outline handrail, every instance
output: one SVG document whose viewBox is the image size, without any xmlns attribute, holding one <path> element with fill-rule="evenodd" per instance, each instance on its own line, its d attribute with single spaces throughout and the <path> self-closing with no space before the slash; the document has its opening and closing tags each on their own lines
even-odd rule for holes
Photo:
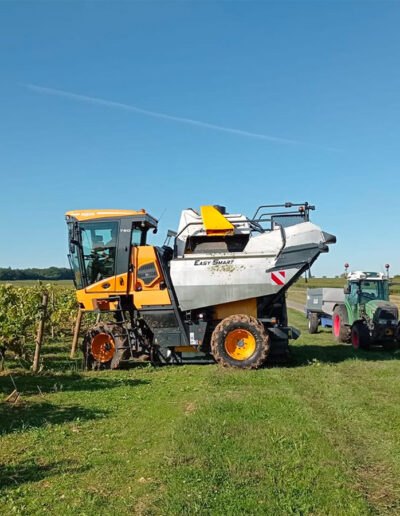
<svg viewBox="0 0 400 516">
<path fill-rule="evenodd" d="M 309 210 L 315 210 L 315 206 L 311 205 L 307 202 L 301 203 L 295 203 L 287 202 L 283 204 L 269 205 L 262 205 L 258 207 L 253 217 L 254 220 L 258 214 L 259 211 L 264 208 L 285 208 L 302 207 L 304 208 L 304 212 L 308 214 Z M 290 212 L 293 213 L 298 213 L 302 210 L 298 210 L 300 211 Z M 285 212 L 283 213 L 287 213 L 289 212 Z"/>
<path fill-rule="evenodd" d="M 245 223 L 251 224 L 252 223 L 257 223 L 260 221 L 266 221 L 266 219 L 249 219 L 243 220 L 243 219 L 239 221 L 234 221 L 230 220 L 230 221 L 234 226 Z M 199 225 L 203 226 L 203 222 L 190 222 L 180 231 L 176 234 L 175 239 L 175 240 L 190 226 Z"/>
<path fill-rule="evenodd" d="M 282 234 L 284 235 L 284 231 L 282 225 L 278 223 L 274 223 L 274 218 L 281 217 L 290 217 L 297 216 L 304 217 L 305 222 L 309 220 L 309 210 L 315 210 L 315 206 L 309 205 L 309 202 L 301 203 L 295 203 L 287 202 L 283 204 L 269 205 L 262 205 L 258 207 L 252 219 L 230 220 L 231 224 L 235 226 L 245 223 L 249 224 L 250 230 L 262 232 L 274 230 L 273 224 L 279 227 Z M 177 250 L 177 241 L 180 235 L 186 231 L 188 227 L 195 226 L 203 226 L 203 221 L 197 222 L 190 222 L 183 227 L 175 236 L 174 241 L 174 254 Z M 257 219 L 256 217 L 263 208 L 291 208 L 293 207 L 304 208 L 302 209 L 290 211 L 268 212 L 261 213 Z M 271 228 L 265 228 L 260 225 L 266 222 L 271 222 Z"/>
<path fill-rule="evenodd" d="M 283 217 L 302 216 L 301 212 L 294 211 L 292 212 L 288 212 L 266 213 L 262 214 L 258 219 L 249 219 L 237 221 L 229 221 L 235 226 L 240 225 L 246 223 L 250 225 L 253 223 L 258 224 L 261 222 L 272 222 L 273 217 Z M 203 226 L 203 222 L 190 222 L 183 227 L 181 231 L 174 236 L 175 240 L 179 238 L 179 237 L 188 227 L 193 226 Z M 261 228 L 260 233 L 262 229 L 264 231 L 272 230 L 272 228 L 270 229 Z M 265 218 L 268 214 L 269 218 Z"/>
</svg>

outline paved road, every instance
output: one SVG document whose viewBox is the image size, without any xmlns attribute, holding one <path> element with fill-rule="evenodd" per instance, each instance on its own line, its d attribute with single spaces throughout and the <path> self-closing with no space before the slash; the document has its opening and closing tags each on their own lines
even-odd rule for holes
<svg viewBox="0 0 400 516">
<path fill-rule="evenodd" d="M 303 313 L 303 314 L 305 313 L 305 309 L 304 305 L 301 304 L 293 301 L 287 300 L 287 307 Z"/>
</svg>

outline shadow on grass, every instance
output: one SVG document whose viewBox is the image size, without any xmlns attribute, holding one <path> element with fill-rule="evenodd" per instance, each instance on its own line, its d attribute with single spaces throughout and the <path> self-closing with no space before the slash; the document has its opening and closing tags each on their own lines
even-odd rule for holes
<svg viewBox="0 0 400 516">
<path fill-rule="evenodd" d="M 85 466 L 79 466 L 70 461 L 66 462 L 56 462 L 48 464 L 40 464 L 33 462 L 25 462 L 14 465 L 8 465 L 0 464 L 0 492 L 10 487 L 16 488 L 21 485 L 30 482 L 37 482 L 54 475 L 66 472 L 71 473 L 79 473 L 87 470 L 89 468 Z"/>
<path fill-rule="evenodd" d="M 79 420 L 81 422 L 100 418 L 104 417 L 108 414 L 108 410 L 86 408 L 79 406 L 65 406 L 57 405 L 47 402 L 42 402 L 38 403 L 21 404 L 13 405 L 5 403 L 0 405 L 0 435 L 4 435 L 11 432 L 24 431 L 30 428 L 37 428 L 49 424 L 61 424 Z"/>
<path fill-rule="evenodd" d="M 132 387 L 149 384 L 150 380 L 129 379 L 121 377 L 110 378 L 100 372 L 97 376 L 84 375 L 80 374 L 43 374 L 35 375 L 31 373 L 19 372 L 12 372 L 12 377 L 18 389 L 22 396 L 26 395 L 39 394 L 38 386 L 43 394 L 64 391 L 94 391 L 105 390 L 122 387 Z M 0 393 L 9 394 L 14 388 L 10 375 L 0 375 Z"/>
<path fill-rule="evenodd" d="M 367 351 L 359 350 L 355 350 L 348 344 L 335 344 L 327 346 L 310 345 L 296 346 L 291 347 L 291 357 L 289 367 L 295 367 L 307 365 L 315 361 L 323 363 L 339 363 L 351 359 L 355 359 L 367 361 L 378 361 L 399 360 L 400 356 L 399 352 L 394 352 L 384 351 L 380 346 L 374 347 Z"/>
</svg>

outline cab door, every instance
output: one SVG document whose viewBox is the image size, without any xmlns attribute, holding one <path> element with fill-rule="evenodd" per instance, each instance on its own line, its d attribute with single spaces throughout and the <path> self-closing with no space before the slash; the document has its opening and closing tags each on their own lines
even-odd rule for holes
<svg viewBox="0 0 400 516">
<path fill-rule="evenodd" d="M 145 306 L 160 306 L 171 305 L 170 297 L 164 281 L 163 275 L 154 246 L 136 246 L 132 248 L 132 260 L 133 264 L 132 281 L 130 288 L 133 294 L 135 307 L 139 309 Z"/>
<path fill-rule="evenodd" d="M 348 308 L 350 312 L 349 315 L 349 322 L 351 325 L 354 321 L 359 319 L 359 306 L 360 294 L 359 296 L 360 284 L 354 282 L 349 285 L 350 287 L 350 293 L 346 295 L 346 299 L 348 303 Z"/>
<path fill-rule="evenodd" d="M 133 224 L 131 220 L 126 220 L 122 219 L 120 225 L 118 244 L 118 248 L 116 268 L 115 285 L 115 291 L 116 295 L 127 295 L 131 287 L 132 281 L 133 259 L 133 248 L 140 243 L 142 237 L 143 231 L 139 229 Z"/>
<path fill-rule="evenodd" d="M 83 257 L 85 269 L 85 273 L 89 284 L 85 289 L 87 293 L 101 293 L 106 295 L 115 291 L 115 276 L 117 245 L 118 231 L 119 225 L 116 220 L 82 222 L 80 226 L 81 233 Z"/>
</svg>

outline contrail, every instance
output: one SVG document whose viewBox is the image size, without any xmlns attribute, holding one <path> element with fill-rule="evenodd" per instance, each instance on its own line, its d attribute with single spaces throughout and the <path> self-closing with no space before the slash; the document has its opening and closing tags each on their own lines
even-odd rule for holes
<svg viewBox="0 0 400 516">
<path fill-rule="evenodd" d="M 117 102 L 95 97 L 74 93 L 68 91 L 31 84 L 24 84 L 25 87 L 38 93 L 61 96 L 72 100 L 90 103 L 137 113 L 154 118 L 163 119 L 218 131 L 248 137 L 284 144 L 299 145 L 314 145 L 309 143 L 269 135 L 256 133 L 248 131 L 222 126 L 207 122 L 167 114 L 160 112 L 144 109 L 134 105 Z M 329 150 L 337 150 L 327 147 L 323 147 L 317 146 Z"/>
</svg>

